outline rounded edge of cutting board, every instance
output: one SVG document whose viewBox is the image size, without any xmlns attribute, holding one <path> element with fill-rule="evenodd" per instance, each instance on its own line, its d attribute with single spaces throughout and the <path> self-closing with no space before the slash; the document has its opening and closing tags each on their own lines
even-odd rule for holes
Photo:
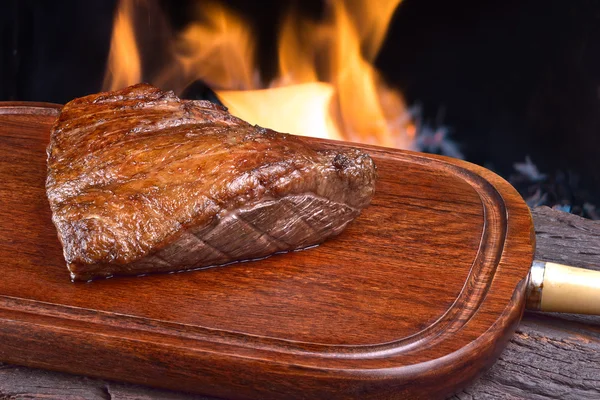
<svg viewBox="0 0 600 400">
<path fill-rule="evenodd" d="M 467 162 L 436 156 L 365 145 L 306 139 L 324 147 L 347 145 L 390 157 L 400 157 L 426 164 L 433 163 L 453 169 L 453 173 L 487 182 L 490 196 L 496 196 L 501 201 L 506 223 L 501 252 L 495 269 L 511 279 L 502 282 L 496 274 L 476 305 L 472 303 L 467 318 L 445 330 L 408 342 L 382 344 L 380 351 L 357 351 L 341 346 L 342 351 L 326 354 L 320 352 L 320 346 L 306 347 L 301 343 L 291 343 L 287 346 L 273 345 L 247 335 L 245 341 L 220 331 L 208 336 L 191 331 L 186 334 L 166 325 L 155 326 L 123 317 L 119 324 L 106 321 L 115 317 L 81 309 L 0 297 L 0 316 L 3 346 L 18 348 L 27 342 L 27 351 L 12 353 L 5 361 L 157 386 L 229 397 L 260 398 L 321 398 L 325 397 L 392 398 L 429 398 L 442 397 L 463 386 L 492 363 L 509 339 L 521 317 L 525 302 L 525 282 L 533 256 L 535 240 L 531 215 L 527 206 L 512 186 L 492 172 Z M 0 114 L 16 114 L 30 117 L 57 115 L 61 106 L 29 103 L 0 103 Z M 70 367 L 58 366 L 51 349 L 53 343 L 59 344 L 66 336 L 76 345 L 73 352 L 87 355 L 71 361 Z M 120 368 L 99 364 L 92 370 L 88 366 L 111 352 L 119 353 L 132 374 L 115 375 Z M 24 339 L 22 335 L 25 329 L 36 333 Z M 27 356 L 33 352 L 43 356 L 35 360 Z M 466 282 L 466 291 L 476 282 Z M 429 354 L 421 353 L 424 344 Z M 137 370 L 146 372 L 142 378 Z"/>
<path fill-rule="evenodd" d="M 441 331 L 438 337 L 430 337 L 414 343 L 414 352 L 402 343 L 396 352 L 398 364 L 383 362 L 384 354 L 380 355 L 383 368 L 340 368 L 337 372 L 370 383 L 361 382 L 361 398 L 371 398 L 410 399 L 444 398 L 462 388 L 487 369 L 494 363 L 510 339 L 522 317 L 526 300 L 526 286 L 535 250 L 535 233 L 531 211 L 517 191 L 504 179 L 490 170 L 468 162 L 443 156 L 344 142 L 346 145 L 357 147 L 367 152 L 383 153 L 391 156 L 410 157 L 423 164 L 440 163 L 446 168 L 455 169 L 455 173 L 476 176 L 491 186 L 487 190 L 497 194 L 502 205 L 506 227 L 498 260 L 489 286 L 466 320 L 446 331 Z M 491 323 L 486 323 L 484 318 L 478 318 L 490 311 L 485 308 L 500 304 L 507 305 L 492 312 L 498 317 Z M 447 346 L 446 339 L 454 340 L 462 334 L 470 337 L 470 341 L 462 346 Z M 419 359 L 418 354 L 422 347 L 440 353 L 436 356 Z M 327 148 L 332 148 L 337 145 L 318 139 L 308 139 Z M 500 275 L 511 276 L 511 284 L 496 282 Z M 387 352 L 388 361 L 395 360 L 394 351 Z M 470 333 L 464 332 L 470 327 L 476 326 Z M 412 364 L 404 362 L 414 356 Z M 510 299 L 507 303 L 502 301 L 507 295 Z M 467 281 L 464 290 L 470 288 Z M 464 307 L 471 308 L 468 303 Z"/>
<path fill-rule="evenodd" d="M 22 115 L 40 115 L 57 116 L 60 112 L 62 105 L 53 103 L 43 102 L 34 102 L 16 101 L 14 102 L 0 102 L 0 115 L 7 115 L 11 114 Z"/>
</svg>

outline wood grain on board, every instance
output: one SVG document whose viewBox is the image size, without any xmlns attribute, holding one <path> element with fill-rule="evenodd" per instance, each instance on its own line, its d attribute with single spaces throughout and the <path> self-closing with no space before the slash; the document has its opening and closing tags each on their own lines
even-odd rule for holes
<svg viewBox="0 0 600 400">
<path fill-rule="evenodd" d="M 455 400 L 484 400 L 488 399 L 537 400 L 557 399 L 572 400 L 588 399 L 593 400 L 600 398 L 600 317 L 565 315 L 554 315 L 526 312 L 515 333 L 495 364 L 479 379 L 451 398 Z M 103 380 L 12 365 L 2 365 L 0 369 L 0 398 L 33 398 L 56 399 L 83 398 L 93 400 L 175 400 L 210 399 L 195 395 Z M 537 237 L 536 258 L 566 262 L 583 267 L 600 266 L 600 222 L 589 221 L 563 212 L 543 207 L 532 210 Z M 541 236 L 547 236 L 547 240 L 540 240 Z M 579 243 L 588 243 L 584 247 Z"/>
<path fill-rule="evenodd" d="M 355 144 L 372 155 L 380 171 L 377 192 L 370 207 L 338 237 L 314 249 L 274 256 L 264 260 L 193 272 L 117 278 L 89 283 L 70 283 L 45 195 L 45 153 L 50 127 L 56 112 L 44 105 L 29 107 L 12 104 L 0 112 L 0 275 L 0 361 L 227 398 L 327 398 L 336 397 L 385 398 L 440 398 L 462 387 L 492 364 L 510 338 L 520 319 L 524 304 L 524 284 L 533 256 L 534 237 L 531 216 L 523 200 L 509 184 L 491 172 L 459 160 Z M 319 149 L 348 144 L 307 138 Z"/>
</svg>

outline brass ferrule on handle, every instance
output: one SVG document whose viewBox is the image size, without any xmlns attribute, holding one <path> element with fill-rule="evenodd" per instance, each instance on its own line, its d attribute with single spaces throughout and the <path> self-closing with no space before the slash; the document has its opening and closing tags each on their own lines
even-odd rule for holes
<svg viewBox="0 0 600 400">
<path fill-rule="evenodd" d="M 539 311 L 583 314 L 600 315 L 600 272 L 555 263 L 540 261 L 534 261 L 530 274 L 527 289 L 527 298 L 526 307 L 531 310 Z"/>
</svg>

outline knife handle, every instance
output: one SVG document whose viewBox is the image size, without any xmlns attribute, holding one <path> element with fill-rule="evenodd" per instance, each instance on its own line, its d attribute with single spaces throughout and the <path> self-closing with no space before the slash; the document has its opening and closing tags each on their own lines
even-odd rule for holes
<svg viewBox="0 0 600 400">
<path fill-rule="evenodd" d="M 583 314 L 600 315 L 600 272 L 596 271 L 543 261 L 534 261 L 531 270 L 527 287 L 527 298 L 526 307 L 531 310 L 539 311 Z"/>
</svg>

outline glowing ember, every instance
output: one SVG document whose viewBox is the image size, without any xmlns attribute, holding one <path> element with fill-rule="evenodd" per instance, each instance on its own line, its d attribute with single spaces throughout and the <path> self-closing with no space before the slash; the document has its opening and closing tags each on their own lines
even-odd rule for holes
<svg viewBox="0 0 600 400">
<path fill-rule="evenodd" d="M 105 86 L 106 91 L 139 82 L 141 78 L 165 89 L 172 89 L 179 94 L 193 81 L 202 80 L 216 90 L 219 97 L 232 113 L 252 123 L 289 133 L 378 144 L 396 147 L 410 147 L 415 133 L 400 93 L 388 87 L 383 81 L 373 64 L 385 37 L 392 15 L 401 0 L 370 1 L 366 0 L 328 1 L 325 17 L 319 21 L 302 20 L 297 14 L 290 13 L 285 19 L 280 33 L 278 47 L 279 75 L 266 87 L 261 82 L 255 58 L 255 43 L 252 31 L 243 18 L 217 3 L 202 3 L 196 14 L 196 19 L 171 41 L 170 55 L 158 74 L 147 76 L 140 69 L 139 53 L 134 36 L 133 0 L 121 0 L 116 17 Z M 173 33 L 169 31 L 164 33 L 169 38 Z"/>
</svg>

